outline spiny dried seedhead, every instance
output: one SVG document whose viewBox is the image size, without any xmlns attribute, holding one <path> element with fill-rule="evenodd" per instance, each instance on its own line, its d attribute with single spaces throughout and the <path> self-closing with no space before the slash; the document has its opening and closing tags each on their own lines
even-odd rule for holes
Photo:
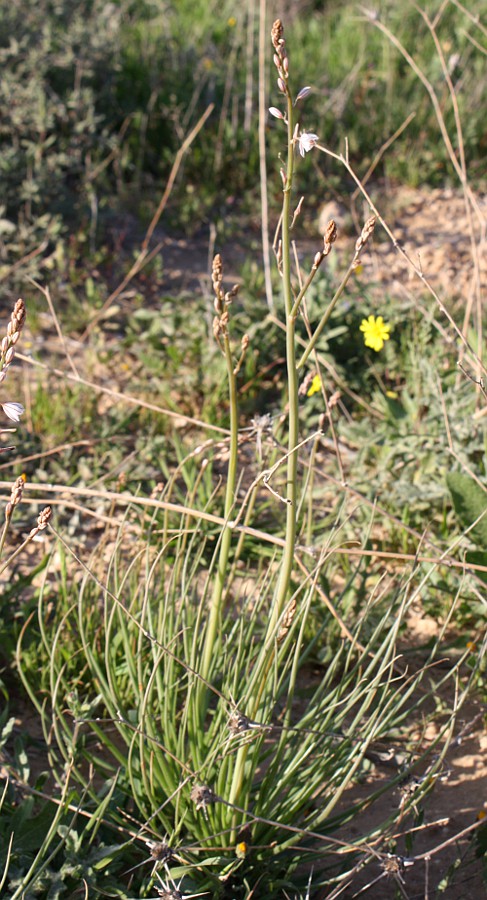
<svg viewBox="0 0 487 900">
<path fill-rule="evenodd" d="M 173 858 L 173 852 L 167 841 L 165 840 L 158 842 L 147 841 L 147 847 L 149 848 L 151 857 L 158 862 L 166 862 Z"/>
<path fill-rule="evenodd" d="M 398 856 L 389 853 L 381 862 L 381 867 L 386 875 L 396 876 L 403 884 L 402 873 L 404 872 L 405 868 L 414 865 L 414 860 Z"/>
<path fill-rule="evenodd" d="M 159 896 L 163 900 L 184 900 L 183 895 L 179 890 L 156 886 Z"/>
<path fill-rule="evenodd" d="M 190 798 L 196 805 L 196 810 L 204 809 L 205 812 L 207 806 L 211 803 L 215 802 L 218 798 L 208 786 L 202 785 L 195 785 L 191 791 Z"/>
<path fill-rule="evenodd" d="M 250 720 L 243 714 L 236 710 L 230 716 L 228 722 L 228 729 L 232 735 L 237 735 L 246 731 L 250 729 Z"/>
</svg>

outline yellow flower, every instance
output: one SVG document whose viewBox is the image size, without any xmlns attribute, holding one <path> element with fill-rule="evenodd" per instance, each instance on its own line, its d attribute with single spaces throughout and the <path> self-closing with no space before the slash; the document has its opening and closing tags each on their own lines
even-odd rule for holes
<svg viewBox="0 0 487 900">
<path fill-rule="evenodd" d="M 244 859 L 247 855 L 248 850 L 248 846 L 246 842 L 243 841 L 237 844 L 235 852 L 236 852 L 236 856 L 240 859 Z"/>
<path fill-rule="evenodd" d="M 310 397 L 314 394 L 320 391 L 322 384 L 320 376 L 316 374 L 313 378 L 309 389 L 307 392 L 307 396 Z"/>
<path fill-rule="evenodd" d="M 385 341 L 389 339 L 391 326 L 384 322 L 382 315 L 377 317 L 370 315 L 367 319 L 363 319 L 359 329 L 364 333 L 364 341 L 366 346 L 371 348 L 378 352 L 383 348 Z"/>
<path fill-rule="evenodd" d="M 227 25 L 231 28 L 235 27 L 236 23 L 236 18 L 232 16 L 227 20 Z"/>
</svg>

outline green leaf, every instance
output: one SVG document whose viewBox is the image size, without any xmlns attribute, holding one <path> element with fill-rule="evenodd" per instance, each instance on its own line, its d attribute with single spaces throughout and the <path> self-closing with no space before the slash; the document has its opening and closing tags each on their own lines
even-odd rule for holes
<svg viewBox="0 0 487 900">
<path fill-rule="evenodd" d="M 466 562 L 474 565 L 478 565 L 487 566 L 487 551 L 468 551 L 466 554 Z M 487 572 L 477 571 L 476 575 L 486 583 L 487 583 Z"/>
<path fill-rule="evenodd" d="M 459 472 L 450 472 L 447 476 L 447 485 L 450 491 L 456 514 L 463 529 L 467 529 L 484 513 L 483 517 L 469 532 L 468 537 L 482 550 L 487 550 L 487 495 L 475 481 L 466 474 Z"/>
</svg>

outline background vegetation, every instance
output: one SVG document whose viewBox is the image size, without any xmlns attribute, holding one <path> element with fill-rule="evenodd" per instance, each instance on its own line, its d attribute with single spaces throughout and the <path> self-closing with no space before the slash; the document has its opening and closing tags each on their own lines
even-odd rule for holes
<svg viewBox="0 0 487 900">
<path fill-rule="evenodd" d="M 272 267 L 273 307 L 262 267 L 258 3 L 221 2 L 21 0 L 0 6 L 0 286 L 4 328 L 17 295 L 25 297 L 29 318 L 18 349 L 27 359 L 11 369 L 1 399 L 20 399 L 27 411 L 15 438 L 16 452 L 1 453 L 5 500 L 16 477 L 25 472 L 28 483 L 8 529 L 1 572 L 2 793 L 0 804 L 0 890 L 6 898 L 190 896 L 351 897 L 362 888 L 372 896 L 410 896 L 403 859 L 415 858 L 415 873 L 425 864 L 414 832 L 428 819 L 428 801 L 446 777 L 447 754 L 463 728 L 485 712 L 485 583 L 487 574 L 485 384 L 481 379 L 486 310 L 451 287 L 441 299 L 421 279 L 406 297 L 357 270 L 332 313 L 301 380 L 301 433 L 298 543 L 308 569 L 293 572 L 291 590 L 299 612 L 290 607 L 270 666 L 267 621 L 284 529 L 282 504 L 258 482 L 245 508 L 253 533 L 233 543 L 227 563 L 227 596 L 212 666 L 208 666 L 206 619 L 224 536 L 231 410 L 227 367 L 212 335 L 214 295 L 205 261 L 198 286 L 177 295 L 177 266 L 226 245 L 225 266 L 243 285 L 231 308 L 232 353 L 247 333 L 251 341 L 236 382 L 240 439 L 237 495 L 241 504 L 263 469 L 282 460 L 287 439 L 286 338 L 278 272 Z M 341 233 L 360 231 L 370 209 L 356 197 L 355 173 L 381 211 L 390 209 L 397 185 L 462 192 L 473 223 L 485 182 L 485 3 L 380 3 L 378 8 L 290 1 L 267 11 L 266 105 L 280 106 L 268 34 L 274 14 L 284 19 L 294 88 L 312 87 L 301 112 L 307 132 L 315 132 L 328 153 L 313 150 L 298 167 L 297 197 L 307 197 L 297 234 L 304 246 L 301 266 L 322 247 L 315 222 L 322 202 L 341 201 Z M 297 321 L 298 353 L 318 323 L 345 270 L 339 247 L 307 292 L 306 317 Z M 270 231 L 280 215 L 286 143 L 281 121 L 265 116 Z M 479 817 L 465 859 L 449 857 L 434 885 L 439 892 L 467 882 L 474 859 L 485 859 L 486 833 Z M 391 338 L 377 355 L 364 346 L 359 322 L 373 311 L 392 324 Z M 53 505 L 55 534 L 13 556 L 46 502 Z M 478 256 L 483 231 L 472 225 L 468 270 L 480 298 L 482 271 Z M 192 797 L 200 771 L 225 804 Z M 392 793 L 395 812 L 374 821 L 369 806 Z M 236 706 L 270 728 L 254 734 L 246 718 L 228 726 Z M 319 371 L 327 393 L 308 394 L 312 376 Z M 428 636 L 410 624 L 428 618 L 436 626 Z M 312 439 L 327 412 L 325 442 Z M 239 772 L 247 792 L 235 802 Z M 271 483 L 284 491 L 281 469 Z M 376 226 L 379 246 L 387 234 Z"/>
</svg>

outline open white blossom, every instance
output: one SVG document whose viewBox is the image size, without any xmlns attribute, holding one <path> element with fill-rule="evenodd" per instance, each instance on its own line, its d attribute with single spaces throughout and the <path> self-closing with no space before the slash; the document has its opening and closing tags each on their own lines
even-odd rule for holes
<svg viewBox="0 0 487 900">
<path fill-rule="evenodd" d="M 309 152 L 315 145 L 319 139 L 319 136 L 313 133 L 302 132 L 299 136 L 298 140 L 299 150 L 302 157 L 304 157 L 306 152 Z"/>
<path fill-rule="evenodd" d="M 1 405 L 3 410 L 6 416 L 13 421 L 17 422 L 20 420 L 20 416 L 25 412 L 24 408 L 22 404 L 15 402 L 7 402 Z"/>
</svg>

